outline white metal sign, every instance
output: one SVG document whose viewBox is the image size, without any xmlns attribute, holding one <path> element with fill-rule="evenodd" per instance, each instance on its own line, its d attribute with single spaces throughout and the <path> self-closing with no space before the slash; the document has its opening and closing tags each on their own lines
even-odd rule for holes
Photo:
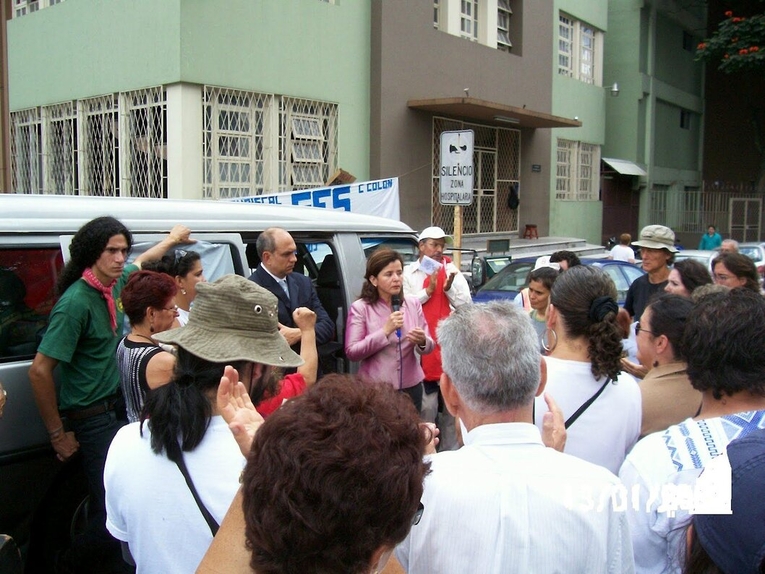
<svg viewBox="0 0 765 574">
<path fill-rule="evenodd" d="M 474 134 L 473 130 L 441 132 L 440 143 L 441 148 L 439 173 L 440 179 L 439 197 L 441 205 L 470 205 L 473 200 L 474 168 L 473 156 L 474 142 Z"/>
</svg>

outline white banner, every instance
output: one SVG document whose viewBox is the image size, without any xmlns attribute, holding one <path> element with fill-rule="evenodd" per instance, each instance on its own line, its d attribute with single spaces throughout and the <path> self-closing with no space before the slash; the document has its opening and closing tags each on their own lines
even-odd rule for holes
<svg viewBox="0 0 765 574">
<path fill-rule="evenodd" d="M 400 211 L 398 177 L 365 182 L 356 182 L 349 184 L 314 189 L 238 198 L 230 201 L 276 205 L 289 205 L 304 206 L 338 210 L 384 217 L 400 221 Z"/>
</svg>

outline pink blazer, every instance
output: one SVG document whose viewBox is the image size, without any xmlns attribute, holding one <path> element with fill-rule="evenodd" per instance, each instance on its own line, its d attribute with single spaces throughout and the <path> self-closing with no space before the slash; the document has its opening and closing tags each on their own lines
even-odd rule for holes
<svg viewBox="0 0 765 574">
<path fill-rule="evenodd" d="M 404 313 L 404 324 L 402 328 L 400 342 L 395 332 L 386 337 L 383 328 L 392 310 L 382 299 L 371 305 L 359 298 L 351 306 L 347 319 L 345 337 L 345 355 L 351 360 L 360 362 L 359 376 L 369 381 L 385 382 L 397 389 L 413 387 L 421 381 L 424 375 L 420 363 L 419 353 L 428 354 L 434 349 L 434 342 L 429 333 L 421 304 L 416 297 L 406 295 L 401 308 Z M 416 327 L 422 328 L 426 335 L 426 342 L 424 351 L 406 339 L 406 333 Z M 399 356 L 399 342 L 401 351 Z"/>
</svg>

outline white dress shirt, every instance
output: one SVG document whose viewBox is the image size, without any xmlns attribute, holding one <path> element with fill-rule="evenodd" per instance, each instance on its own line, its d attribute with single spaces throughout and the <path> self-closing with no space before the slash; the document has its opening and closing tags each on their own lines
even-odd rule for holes
<svg viewBox="0 0 765 574">
<path fill-rule="evenodd" d="M 465 446 L 459 450 L 442 452 L 431 457 L 432 471 L 425 480 L 422 518 L 396 550 L 396 556 L 406 571 L 415 574 L 437 573 L 526 574 L 559 572 L 598 573 L 635 572 L 626 515 L 612 508 L 611 497 L 620 485 L 617 477 L 601 467 L 545 447 L 537 427 L 527 423 L 502 423 L 479 426 L 464 436 Z"/>
<path fill-rule="evenodd" d="M 419 299 L 421 304 L 425 304 L 430 298 L 425 287 L 423 287 L 425 280 L 428 276 L 425 272 L 420 269 L 420 260 L 409 263 L 405 266 L 403 275 L 404 287 L 404 293 L 408 295 L 414 295 Z M 471 303 L 472 299 L 467 281 L 464 276 L 453 263 L 448 262 L 445 269 L 447 276 L 452 272 L 456 272 L 451 288 L 445 292 L 451 306 L 455 308 L 463 304 Z"/>
</svg>

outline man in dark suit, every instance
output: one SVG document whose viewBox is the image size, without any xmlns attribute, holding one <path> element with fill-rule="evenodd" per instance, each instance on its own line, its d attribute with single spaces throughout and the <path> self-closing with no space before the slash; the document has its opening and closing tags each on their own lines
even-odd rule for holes
<svg viewBox="0 0 765 574">
<path fill-rule="evenodd" d="M 295 326 L 292 316 L 293 311 L 299 307 L 307 307 L 316 313 L 316 321 L 315 330 L 317 347 L 332 340 L 334 333 L 334 324 L 322 306 L 311 279 L 299 273 L 292 273 L 297 259 L 295 241 L 285 229 L 273 227 L 263 231 L 257 239 L 256 247 L 261 263 L 249 279 L 272 292 L 278 298 L 278 318 L 281 332 L 291 347 L 299 346 L 301 338 L 300 329 Z"/>
</svg>

